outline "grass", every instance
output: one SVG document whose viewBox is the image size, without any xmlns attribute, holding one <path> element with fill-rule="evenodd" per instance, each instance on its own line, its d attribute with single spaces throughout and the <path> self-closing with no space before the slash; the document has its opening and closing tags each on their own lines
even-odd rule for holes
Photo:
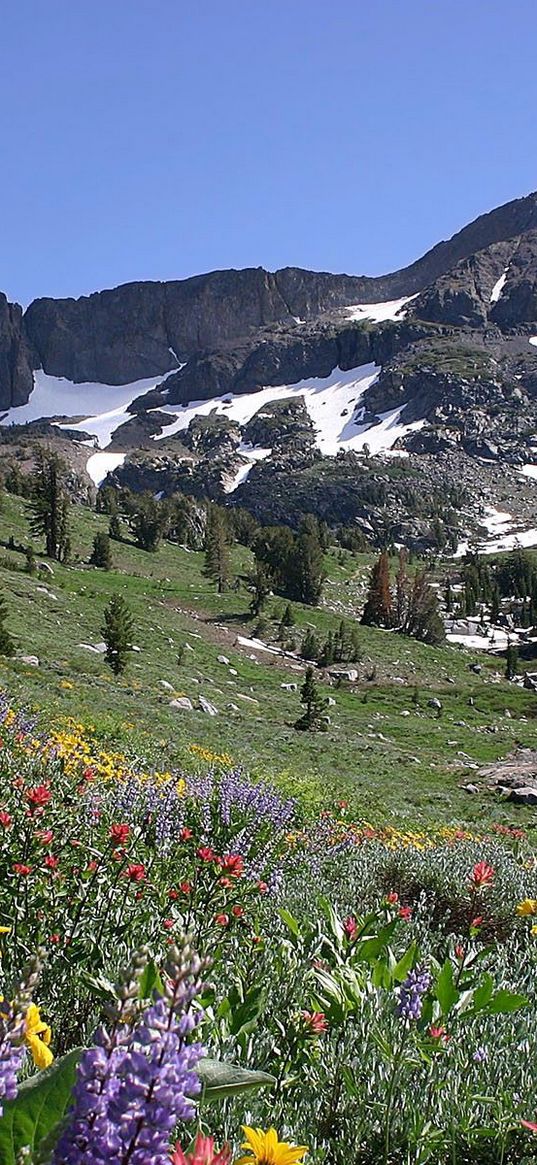
<svg viewBox="0 0 537 1165">
<path fill-rule="evenodd" d="M 292 725 L 301 711 L 298 695 L 281 685 L 302 680 L 298 664 L 236 645 L 236 635 L 253 636 L 256 624 L 247 617 L 249 594 L 246 587 L 220 595 L 202 573 L 203 556 L 165 543 L 152 555 L 125 543 L 113 543 L 114 570 L 105 572 L 86 565 L 95 532 L 107 528 L 107 519 L 86 508 L 72 506 L 72 544 L 80 560 L 67 567 L 53 563 L 54 577 L 43 580 L 23 573 L 24 554 L 8 549 L 0 562 L 0 584 L 9 608 L 8 628 L 16 638 L 19 653 L 37 655 L 40 667 L 0 658 L 0 682 L 19 702 L 43 714 L 44 719 L 73 717 L 94 728 L 102 739 L 164 765 L 196 765 L 191 745 L 199 745 L 216 754 L 226 753 L 256 775 L 277 778 L 283 786 L 316 805 L 344 797 L 364 817 L 513 822 L 531 821 L 532 813 L 496 801 L 492 795 L 470 797 L 460 787 L 474 776 L 471 767 L 493 761 L 518 745 L 537 747 L 536 696 L 503 681 L 496 662 L 453 647 L 432 648 L 381 630 L 360 627 L 360 639 L 368 671 L 376 676 L 353 689 L 321 687 L 337 701 L 328 711 L 332 720 L 327 733 L 297 733 Z M 313 626 L 321 638 L 358 610 L 371 557 L 328 554 L 324 604 L 316 609 L 294 605 L 297 641 L 307 626 Z M 114 591 L 123 593 L 134 614 L 136 647 L 125 675 L 116 681 L 101 657 L 79 646 L 100 642 L 103 608 Z M 27 544 L 29 538 L 24 501 L 7 495 L 0 518 L 2 543 Z M 218 709 L 218 716 L 174 710 L 161 680 L 195 703 L 201 693 Z M 238 576 L 249 568 L 249 551 L 236 546 L 233 565 Z M 268 614 L 278 618 L 286 602 L 272 598 Z M 426 703 L 432 695 L 442 700 L 441 718 Z M 477 659 L 484 665 L 481 676 L 471 672 L 468 665 Z M 181 664 L 177 662 L 179 648 L 189 643 Z"/>
</svg>

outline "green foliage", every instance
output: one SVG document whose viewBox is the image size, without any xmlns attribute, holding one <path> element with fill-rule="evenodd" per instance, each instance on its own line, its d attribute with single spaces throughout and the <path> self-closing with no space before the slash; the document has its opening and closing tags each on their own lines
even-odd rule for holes
<svg viewBox="0 0 537 1165">
<path fill-rule="evenodd" d="M 67 466 L 57 454 L 50 450 L 44 450 L 41 446 L 37 446 L 35 456 L 35 468 L 31 483 L 31 492 L 29 505 L 31 533 L 35 536 L 43 536 L 45 540 L 45 549 L 48 556 L 61 562 L 68 560 L 70 551 L 69 528 L 69 498 L 67 490 Z"/>
<path fill-rule="evenodd" d="M 216 582 L 218 593 L 222 593 L 227 587 L 230 575 L 230 541 L 226 517 L 224 512 L 218 507 L 210 505 L 208 513 L 207 528 L 205 544 L 205 555 L 204 574 Z"/>
<path fill-rule="evenodd" d="M 0 655 L 7 657 L 13 657 L 15 653 L 15 644 L 13 638 L 5 626 L 5 622 L 9 614 L 6 602 L 4 597 L 0 592 Z"/>
<path fill-rule="evenodd" d="M 102 628 L 103 639 L 106 645 L 106 660 L 114 674 L 118 675 L 124 671 L 127 664 L 129 653 L 132 649 L 131 642 L 131 635 L 133 627 L 133 618 L 128 606 L 121 595 L 117 594 L 112 596 L 104 612 L 104 622 Z"/>
<path fill-rule="evenodd" d="M 98 532 L 95 536 L 93 542 L 93 547 L 90 561 L 92 565 L 107 570 L 111 570 L 113 566 L 110 543 L 110 536 L 103 532 Z"/>
</svg>

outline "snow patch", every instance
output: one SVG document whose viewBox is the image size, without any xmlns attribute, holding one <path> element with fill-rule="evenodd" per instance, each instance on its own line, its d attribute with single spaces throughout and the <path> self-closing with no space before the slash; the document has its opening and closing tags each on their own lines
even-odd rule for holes
<svg viewBox="0 0 537 1165">
<path fill-rule="evenodd" d="M 242 427 L 267 404 L 293 397 L 302 396 L 317 434 L 317 445 L 324 455 L 336 455 L 340 448 L 360 451 L 367 443 L 372 453 L 387 452 L 399 438 L 422 427 L 426 420 L 420 420 L 405 426 L 400 419 L 406 404 L 382 414 L 374 424 L 361 423 L 362 416 L 359 410 L 359 403 L 367 390 L 376 380 L 380 372 L 380 367 L 369 364 L 345 371 L 336 367 L 328 377 L 305 379 L 296 383 L 264 388 L 254 393 L 217 397 L 203 401 L 194 401 L 187 404 L 163 406 L 158 410 L 176 418 L 152 439 L 159 440 L 185 430 L 195 416 L 214 413 L 228 416 Z"/>
<path fill-rule="evenodd" d="M 253 466 L 257 461 L 262 460 L 269 456 L 272 451 L 270 448 L 266 449 L 259 447 L 254 447 L 246 443 L 242 443 L 237 449 L 237 453 L 247 461 L 237 470 L 231 483 L 225 487 L 225 493 L 233 493 L 247 478 Z"/>
<path fill-rule="evenodd" d="M 537 336 L 533 336 L 529 338 L 529 343 L 532 345 L 537 346 Z"/>
<path fill-rule="evenodd" d="M 350 320 L 360 321 L 366 319 L 376 322 L 380 322 L 402 318 L 403 309 L 407 303 L 416 298 L 416 295 L 401 298 L 396 300 L 379 303 L 353 305 L 347 309 L 347 318 Z"/>
<path fill-rule="evenodd" d="M 533 479 L 537 479 L 537 464 L 527 464 L 522 467 L 520 471 L 522 475 L 528 478 Z"/>
<path fill-rule="evenodd" d="M 86 470 L 96 487 L 99 487 L 109 473 L 124 463 L 125 459 L 125 453 L 116 453 L 96 452 L 88 460 L 86 464 Z"/>
<path fill-rule="evenodd" d="M 507 278 L 508 270 L 508 266 L 504 270 L 504 271 L 493 287 L 490 297 L 490 303 L 496 303 L 500 298 Z"/>
</svg>

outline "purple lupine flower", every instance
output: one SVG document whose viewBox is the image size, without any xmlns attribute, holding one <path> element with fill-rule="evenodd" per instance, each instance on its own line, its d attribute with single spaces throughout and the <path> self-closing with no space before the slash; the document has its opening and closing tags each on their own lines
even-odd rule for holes
<svg viewBox="0 0 537 1165">
<path fill-rule="evenodd" d="M 483 1046 L 479 1046 L 473 1054 L 472 1058 L 475 1063 L 482 1063 L 488 1059 L 488 1052 L 487 1048 Z"/>
<path fill-rule="evenodd" d="M 401 1019 L 414 1021 L 420 1019 L 423 1001 L 422 997 L 431 985 L 432 977 L 428 971 L 417 966 L 407 977 L 397 990 L 398 998 L 396 1013 Z"/>
<path fill-rule="evenodd" d="M 18 1074 L 21 1068 L 25 1055 L 25 1049 L 22 1042 L 24 1030 L 24 1022 L 21 1017 L 16 1023 L 13 1016 L 8 1016 L 2 1023 L 2 1030 L 0 1038 L 0 1117 L 3 1112 L 2 1100 L 15 1100 L 18 1088 Z"/>
<path fill-rule="evenodd" d="M 122 1023 L 132 1008 L 137 983 L 129 984 L 110 1033 L 103 1026 L 96 1034 L 96 1046 L 83 1054 L 79 1065 L 68 1123 L 55 1149 L 51 1165 L 136 1165 L 169 1165 L 169 1136 L 178 1121 L 194 1116 L 193 1098 L 199 1093 L 201 1086 L 195 1070 L 202 1053 L 201 1045 L 187 1042 L 197 1022 L 190 1009 L 193 1000 L 201 988 L 200 974 L 204 965 L 185 943 L 182 950 L 174 949 L 170 954 L 165 970 L 166 985 L 162 996 L 143 1012 L 138 1023 L 132 1026 Z"/>
</svg>

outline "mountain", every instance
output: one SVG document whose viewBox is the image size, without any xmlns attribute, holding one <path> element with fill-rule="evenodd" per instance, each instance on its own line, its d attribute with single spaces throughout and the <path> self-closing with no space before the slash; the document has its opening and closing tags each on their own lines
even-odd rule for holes
<svg viewBox="0 0 537 1165">
<path fill-rule="evenodd" d="M 78 299 L 37 299 L 25 311 L 0 297 L 0 404 L 10 425 L 54 417 L 58 439 L 75 444 L 95 484 L 113 470 L 118 481 L 164 494 L 180 490 L 245 505 L 263 521 L 288 520 L 295 524 L 309 507 L 330 523 L 357 523 L 374 541 L 395 535 L 418 546 L 429 543 L 435 519 L 454 548 L 461 537 L 461 515 L 480 479 L 491 502 L 503 502 L 497 491 L 521 495 L 514 523 L 531 521 L 533 463 L 537 456 L 537 300 L 537 193 L 533 193 L 484 215 L 404 269 L 379 277 L 337 275 L 287 268 L 271 273 L 261 268 L 215 272 L 180 281 L 133 283 Z M 13 444 L 19 430 L 4 429 L 4 441 Z M 81 452 L 83 442 L 92 446 L 91 455 Z"/>
</svg>

